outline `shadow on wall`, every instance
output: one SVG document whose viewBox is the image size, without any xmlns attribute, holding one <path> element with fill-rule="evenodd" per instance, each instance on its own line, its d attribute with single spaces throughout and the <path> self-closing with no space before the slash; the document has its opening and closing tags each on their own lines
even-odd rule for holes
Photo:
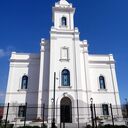
<svg viewBox="0 0 128 128">
<path fill-rule="evenodd" d="M 30 55 L 30 57 L 28 61 L 29 61 L 28 70 L 28 84 L 26 98 L 27 107 L 30 109 L 27 109 L 27 111 L 26 115 L 27 115 L 26 119 L 29 120 L 33 120 L 37 118 L 37 110 L 38 104 L 37 106 L 38 102 L 38 93 L 39 77 L 39 62 L 40 58 L 37 63 L 37 59 L 34 60 L 33 56 Z"/>
<path fill-rule="evenodd" d="M 47 107 L 48 105 L 48 100 L 49 92 L 48 94 L 49 86 L 49 70 L 50 58 L 49 47 L 49 43 L 47 43 L 45 52 L 44 53 L 44 60 L 43 75 L 44 73 L 42 80 L 43 78 L 43 93 L 38 91 L 39 87 L 39 81 L 40 65 L 40 58 L 38 63 L 35 62 L 38 60 L 32 61 L 31 60 L 31 55 L 30 57 L 28 75 L 28 86 L 26 98 L 27 106 L 28 107 L 30 108 L 27 111 L 27 120 L 33 120 L 37 119 L 37 116 L 38 106 L 39 108 L 38 103 L 38 93 L 42 93 L 42 99 L 40 99 L 42 104 L 41 105 L 41 113 L 42 111 L 41 116 L 43 112 L 43 105 L 44 103 Z M 48 114 L 46 111 L 45 115 L 47 116 Z"/>
</svg>

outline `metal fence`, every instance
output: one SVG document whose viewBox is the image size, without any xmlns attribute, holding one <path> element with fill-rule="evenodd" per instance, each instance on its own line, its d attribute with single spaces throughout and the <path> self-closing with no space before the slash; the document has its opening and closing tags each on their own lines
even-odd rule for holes
<svg viewBox="0 0 128 128">
<path fill-rule="evenodd" d="M 51 106 L 52 107 L 48 107 L 48 106 L 44 104 L 39 107 L 39 105 L 37 108 L 37 105 L 22 104 L 18 105 L 19 104 L 9 104 L 9 103 L 6 105 L 0 105 L 0 110 L 2 111 L 3 109 L 3 113 L 1 113 L 0 124 L 5 126 L 3 127 L 7 128 L 8 123 L 9 124 L 13 124 L 16 127 L 20 126 L 24 126 L 28 125 L 33 126 L 44 126 L 45 124 L 51 127 L 54 127 L 54 124 L 56 124 L 58 128 L 65 128 L 66 126 L 72 128 L 80 128 L 84 126 L 90 125 L 94 128 L 96 128 L 100 125 L 110 124 L 114 126 L 115 125 L 127 125 L 128 119 L 128 106 L 125 105 L 121 106 L 112 106 L 111 104 L 105 105 L 107 106 L 103 105 L 91 104 L 83 107 L 61 106 L 57 107 L 57 105 L 55 108 Z M 40 116 L 38 113 L 37 115 L 39 108 L 41 111 Z"/>
</svg>

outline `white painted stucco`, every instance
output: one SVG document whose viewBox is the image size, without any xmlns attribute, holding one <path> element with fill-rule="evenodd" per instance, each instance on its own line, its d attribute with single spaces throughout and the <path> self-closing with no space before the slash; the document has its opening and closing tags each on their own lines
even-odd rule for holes
<svg viewBox="0 0 128 128">
<path fill-rule="evenodd" d="M 116 106 L 120 105 L 120 101 L 117 81 L 115 69 L 115 61 L 112 54 L 104 55 L 93 55 L 88 53 L 88 45 L 87 40 L 80 41 L 79 36 L 79 32 L 78 28 L 74 27 L 74 15 L 75 9 L 68 2 L 64 0 L 60 0 L 53 8 L 53 21 L 54 25 L 51 27 L 50 36 L 50 40 L 41 39 L 41 43 L 40 45 L 41 49 L 39 54 L 35 54 L 19 53 L 13 52 L 10 59 L 10 65 L 8 81 L 6 98 L 5 103 L 17 104 L 18 105 L 28 103 L 28 105 L 34 105 L 38 108 L 33 111 L 34 115 L 34 118 L 42 118 L 42 111 L 41 106 L 45 103 L 46 106 L 51 107 L 52 105 L 51 99 L 53 98 L 54 82 L 54 72 L 56 72 L 55 99 L 55 105 L 59 107 L 61 100 L 65 95 L 71 99 L 73 107 L 77 107 L 77 100 L 78 98 L 78 103 L 80 107 L 89 106 L 91 97 L 93 98 L 93 102 L 97 104 L 111 104 Z M 70 87 L 63 87 L 61 84 L 61 73 L 63 69 L 68 69 L 70 72 Z M 21 89 L 21 79 L 25 73 L 28 77 L 28 87 L 25 91 Z M 106 88 L 107 89 L 101 90 L 99 86 L 99 78 L 100 75 L 104 75 Z M 80 114 L 80 122 L 87 121 L 90 116 L 89 110 L 80 110 L 80 113 L 89 113 L 84 117 Z M 68 59 L 64 61 L 61 57 L 61 50 L 63 47 L 68 48 Z M 67 18 L 67 26 L 61 26 L 61 19 L 63 16 Z M 58 109 L 56 112 L 56 124 L 60 122 L 60 117 L 57 116 L 60 112 Z M 72 114 L 76 115 L 72 117 L 72 121 L 77 122 L 76 111 L 75 109 Z M 48 121 L 51 122 L 51 110 L 47 111 L 48 117 Z M 121 114 L 117 109 L 116 113 L 117 115 Z M 9 117 L 11 121 L 14 118 Z M 14 117 L 18 115 L 13 115 Z"/>
</svg>

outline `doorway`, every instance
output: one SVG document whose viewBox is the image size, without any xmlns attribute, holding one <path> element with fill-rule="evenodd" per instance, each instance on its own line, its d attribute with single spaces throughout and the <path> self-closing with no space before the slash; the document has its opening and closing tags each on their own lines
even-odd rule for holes
<svg viewBox="0 0 128 128">
<path fill-rule="evenodd" d="M 60 108 L 60 117 L 61 123 L 72 123 L 72 104 L 71 100 L 67 97 L 65 97 L 61 99 Z"/>
</svg>

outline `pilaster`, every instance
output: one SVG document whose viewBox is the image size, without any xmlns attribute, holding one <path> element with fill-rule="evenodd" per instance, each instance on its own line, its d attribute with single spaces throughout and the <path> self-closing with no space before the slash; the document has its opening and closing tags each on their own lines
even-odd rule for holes
<svg viewBox="0 0 128 128">
<path fill-rule="evenodd" d="M 42 100 L 43 86 L 43 77 L 44 73 L 43 75 L 44 71 L 43 73 L 44 67 L 44 55 L 46 42 L 45 39 L 41 39 L 40 47 L 41 45 L 40 54 L 40 68 L 39 77 L 39 81 L 38 96 L 38 107 L 37 114 L 37 118 L 41 118 L 40 119 L 42 118 L 42 113 L 41 115 L 42 112 L 42 108 L 41 110 L 42 106 L 42 103 L 43 105 Z"/>
</svg>

